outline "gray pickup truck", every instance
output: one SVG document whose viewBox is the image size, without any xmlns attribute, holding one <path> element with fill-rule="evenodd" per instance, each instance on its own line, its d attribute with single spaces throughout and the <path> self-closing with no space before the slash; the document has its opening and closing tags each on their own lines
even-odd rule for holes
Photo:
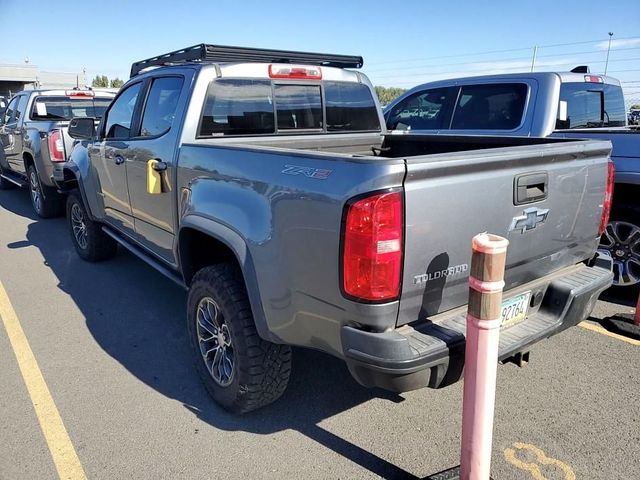
<svg viewBox="0 0 640 480">
<path fill-rule="evenodd" d="M 114 256 L 118 243 L 188 290 L 187 325 L 198 371 L 214 399 L 232 412 L 246 412 L 270 403 L 282 395 L 290 375 L 291 346 L 315 348 L 345 360 L 353 376 L 363 385 L 403 391 L 424 387 L 440 388 L 460 379 L 464 362 L 465 324 L 471 237 L 486 230 L 509 238 L 500 359 L 521 359 L 532 344 L 578 323 L 590 313 L 599 294 L 611 284 L 610 264 L 595 257 L 600 228 L 606 223 L 613 177 L 609 142 L 548 139 L 450 137 L 386 135 L 382 114 L 369 80 L 358 71 L 362 57 L 212 46 L 202 44 L 133 64 L 131 79 L 126 83 L 95 130 L 93 119 L 73 119 L 68 133 L 80 141 L 56 178 L 60 190 L 68 193 L 67 216 L 77 254 L 91 262 Z"/>
<path fill-rule="evenodd" d="M 612 159 L 615 165 L 615 191 L 610 221 L 601 239 L 600 250 L 613 258 L 614 285 L 625 287 L 640 284 L 640 130 L 628 127 L 623 92 L 619 81 L 613 78 L 589 73 L 583 66 L 571 72 L 550 72 L 507 74 L 451 79 L 428 83 L 415 87 L 392 102 L 384 111 L 387 127 L 397 133 L 405 132 L 426 134 L 522 136 L 601 139 L 613 142 Z"/>
<path fill-rule="evenodd" d="M 32 205 L 37 215 L 45 219 L 64 212 L 64 197 L 60 196 L 53 181 L 53 170 L 62 167 L 73 147 L 73 140 L 66 133 L 69 120 L 78 116 L 100 118 L 108 105 L 115 96 L 115 92 L 85 89 L 70 89 L 68 90 L 25 90 L 15 95 L 8 104 L 6 110 L 0 119 L 0 142 L 2 146 L 0 153 L 0 189 L 12 188 L 16 186 L 29 188 Z"/>
</svg>

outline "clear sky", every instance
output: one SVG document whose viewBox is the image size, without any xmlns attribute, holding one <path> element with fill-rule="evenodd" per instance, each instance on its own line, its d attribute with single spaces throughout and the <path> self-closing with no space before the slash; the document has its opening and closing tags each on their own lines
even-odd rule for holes
<svg viewBox="0 0 640 480">
<path fill-rule="evenodd" d="M 197 43 L 207 43 L 362 55 L 365 60 L 364 70 L 376 85 L 408 87 L 434 79 L 486 73 L 530 70 L 534 46 L 539 45 L 536 70 L 568 70 L 579 63 L 590 63 L 593 72 L 604 71 L 608 32 L 614 33 L 608 72 L 626 82 L 626 90 L 640 93 L 640 0 L 521 0 L 395 1 L 327 0 L 319 1 L 185 0 L 129 1 L 121 0 L 85 1 L 0 0 L 2 31 L 0 46 L 0 63 L 23 63 L 25 56 L 42 70 L 78 72 L 85 68 L 89 79 L 98 74 L 127 79 L 131 62 Z"/>
</svg>

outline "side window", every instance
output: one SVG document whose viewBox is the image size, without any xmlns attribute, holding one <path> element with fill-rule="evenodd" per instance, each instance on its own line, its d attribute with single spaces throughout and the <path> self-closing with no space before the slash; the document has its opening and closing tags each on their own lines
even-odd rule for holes
<svg viewBox="0 0 640 480">
<path fill-rule="evenodd" d="M 23 119 L 25 114 L 28 101 L 29 97 L 28 95 L 23 95 L 19 96 L 19 101 L 16 108 L 15 112 L 15 116 L 13 120 L 14 124 L 15 123 Z"/>
<path fill-rule="evenodd" d="M 504 130 L 512 130 L 518 127 L 522 121 L 528 89 L 527 85 L 523 83 L 506 84 L 470 85 L 462 87 L 453 116 L 451 129 Z"/>
<path fill-rule="evenodd" d="M 275 133 L 275 115 L 271 84 L 269 80 L 221 79 L 210 83 L 198 133 L 198 138 L 216 136 L 270 134 Z"/>
<path fill-rule="evenodd" d="M 416 93 L 408 97 L 396 105 L 390 112 L 387 118 L 387 128 L 391 130 L 415 130 L 448 129 L 450 120 L 452 108 L 456 97 L 458 88 L 453 87 L 431 89 Z"/>
<path fill-rule="evenodd" d="M 134 111 L 141 87 L 142 83 L 136 83 L 125 90 L 114 102 L 107 114 L 105 122 L 105 138 L 112 139 L 126 139 L 130 137 L 130 132 Z"/>
<path fill-rule="evenodd" d="M 141 136 L 144 137 L 163 135 L 169 131 L 172 125 L 176 111 L 178 101 L 184 81 L 183 77 L 162 77 L 153 80 L 147 99 L 142 119 Z"/>
<path fill-rule="evenodd" d="M 5 124 L 10 124 L 14 121 L 16 108 L 19 100 L 21 98 L 17 97 L 14 97 L 10 102 L 6 110 L 4 115 L 3 122 Z"/>
</svg>

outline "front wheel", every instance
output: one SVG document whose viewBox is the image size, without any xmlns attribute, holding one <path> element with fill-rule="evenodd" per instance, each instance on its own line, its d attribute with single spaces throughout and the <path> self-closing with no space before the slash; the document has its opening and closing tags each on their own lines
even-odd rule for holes
<svg viewBox="0 0 640 480">
<path fill-rule="evenodd" d="M 627 287 L 640 283 L 640 206 L 625 204 L 615 206 L 611 214 L 611 218 L 600 241 L 599 249 L 604 250 L 613 258 L 614 285 L 620 287 Z"/>
<path fill-rule="evenodd" d="M 73 193 L 68 196 L 66 210 L 72 241 L 79 256 L 86 261 L 95 262 L 105 260 L 115 255 L 117 251 L 117 243 L 103 231 L 100 224 L 92 220 L 88 215 L 82 200 L 77 193 Z"/>
<path fill-rule="evenodd" d="M 291 367 L 291 350 L 289 346 L 275 344 L 262 339 L 257 332 L 242 277 L 235 266 L 228 264 L 220 264 L 203 268 L 194 277 L 188 296 L 188 330 L 197 370 L 207 390 L 217 403 L 226 409 L 235 413 L 244 413 L 257 409 L 275 401 L 284 393 L 289 379 Z"/>
</svg>

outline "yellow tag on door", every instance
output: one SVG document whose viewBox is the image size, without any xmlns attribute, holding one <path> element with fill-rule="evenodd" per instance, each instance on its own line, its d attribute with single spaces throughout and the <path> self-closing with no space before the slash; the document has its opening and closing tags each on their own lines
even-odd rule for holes
<svg viewBox="0 0 640 480">
<path fill-rule="evenodd" d="M 162 184 L 161 173 L 155 170 L 154 167 L 159 161 L 152 159 L 147 162 L 147 193 L 152 194 L 158 194 L 162 193 Z"/>
</svg>

